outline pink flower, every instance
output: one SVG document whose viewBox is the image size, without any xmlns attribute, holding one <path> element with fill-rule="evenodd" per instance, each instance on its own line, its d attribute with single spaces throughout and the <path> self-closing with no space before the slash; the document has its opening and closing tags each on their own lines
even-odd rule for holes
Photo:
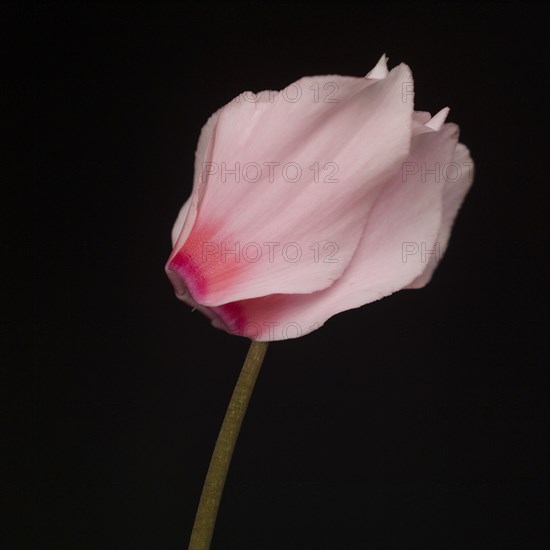
<svg viewBox="0 0 550 550">
<path fill-rule="evenodd" d="M 174 247 L 165 268 L 179 299 L 207 314 L 215 327 L 256 340 L 278 340 L 300 336 L 318 328 L 334 314 L 372 302 L 399 290 L 426 285 L 446 247 L 455 216 L 472 182 L 473 164 L 467 148 L 458 142 L 458 126 L 445 122 L 447 107 L 434 116 L 413 110 L 412 74 L 404 63 L 388 72 L 384 55 L 366 78 L 334 76 L 304 77 L 279 92 L 243 93 L 211 116 L 201 133 L 196 153 L 193 193 L 180 211 L 172 233 Z"/>
</svg>

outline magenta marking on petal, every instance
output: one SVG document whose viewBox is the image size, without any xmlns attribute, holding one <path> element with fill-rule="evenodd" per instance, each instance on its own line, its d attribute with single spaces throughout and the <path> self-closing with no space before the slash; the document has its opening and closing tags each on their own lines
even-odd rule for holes
<svg viewBox="0 0 550 550">
<path fill-rule="evenodd" d="M 198 267 L 193 260 L 192 256 L 183 249 L 182 249 L 173 257 L 169 264 L 169 269 L 176 273 L 180 277 L 191 294 L 197 301 L 201 301 L 198 298 L 206 292 L 207 283 L 200 271 Z"/>
<path fill-rule="evenodd" d="M 211 308 L 222 320 L 225 324 L 230 332 L 239 335 L 244 335 L 244 332 L 248 324 L 247 319 L 239 302 L 233 302 L 212 308 Z"/>
<path fill-rule="evenodd" d="M 207 229 L 201 229 L 194 227 L 183 246 L 174 254 L 170 258 L 167 268 L 174 273 L 180 278 L 186 291 L 190 293 L 196 302 L 201 303 L 201 299 L 206 293 L 210 285 L 208 283 L 210 275 L 205 270 L 205 265 L 201 262 L 204 243 L 211 241 L 212 231 Z"/>
</svg>

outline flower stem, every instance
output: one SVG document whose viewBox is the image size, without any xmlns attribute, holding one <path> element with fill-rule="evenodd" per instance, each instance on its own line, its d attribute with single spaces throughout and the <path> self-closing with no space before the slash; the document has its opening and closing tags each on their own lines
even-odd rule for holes
<svg viewBox="0 0 550 550">
<path fill-rule="evenodd" d="M 224 485 L 236 442 L 249 401 L 268 346 L 267 342 L 252 341 L 228 407 L 213 453 L 202 492 L 196 515 L 188 550 L 208 550 L 210 546 Z"/>
</svg>

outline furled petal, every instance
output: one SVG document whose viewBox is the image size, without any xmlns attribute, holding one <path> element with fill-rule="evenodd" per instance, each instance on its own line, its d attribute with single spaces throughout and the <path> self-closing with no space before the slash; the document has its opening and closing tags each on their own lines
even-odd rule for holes
<svg viewBox="0 0 550 550">
<path fill-rule="evenodd" d="M 341 278 L 329 288 L 309 295 L 294 295 L 280 294 L 228 304 L 214 309 L 233 333 L 260 340 L 277 340 L 301 336 L 319 327 L 329 318 L 339 312 L 358 307 L 388 295 L 407 286 L 425 269 L 427 260 L 436 249 L 436 242 L 441 223 L 443 182 L 436 174 L 430 175 L 429 171 L 452 160 L 458 137 L 458 127 L 447 124 L 439 132 L 431 131 L 413 137 L 411 154 L 403 166 L 403 170 L 385 186 L 369 216 L 363 236 L 352 261 Z"/>
<path fill-rule="evenodd" d="M 342 275 L 354 254 L 364 229 L 365 222 L 385 183 L 398 169 L 408 153 L 411 135 L 412 99 L 403 101 L 404 84 L 413 84 L 410 70 L 401 64 L 380 81 L 336 76 L 303 78 L 268 100 L 250 101 L 244 95 L 220 110 L 205 148 L 202 170 L 197 171 L 194 190 L 183 227 L 167 266 L 167 271 L 179 294 L 190 291 L 195 301 L 210 306 L 277 293 L 311 293 L 328 287 Z M 315 260 L 315 247 L 337 244 L 336 262 L 327 265 Z"/>
<path fill-rule="evenodd" d="M 192 215 L 188 221 L 186 231 L 182 232 L 190 209 L 194 193 L 200 181 L 201 168 L 206 160 L 207 155 L 209 151 L 211 139 L 219 116 L 220 110 L 211 115 L 201 131 L 195 155 L 193 193 L 186 201 L 180 210 L 177 217 L 171 233 L 172 245 L 176 246 L 177 242 L 184 242 L 192 228 L 196 215 L 196 209 L 197 205 L 195 203 Z M 198 200 L 198 196 L 194 198 Z"/>
<path fill-rule="evenodd" d="M 436 239 L 441 252 L 437 255 L 431 256 L 422 274 L 411 283 L 407 288 L 421 288 L 429 282 L 437 265 L 445 251 L 450 237 L 451 229 L 459 209 L 473 181 L 474 165 L 467 147 L 459 143 L 454 154 L 452 161 L 442 171 L 445 182 L 443 200 L 443 208 L 441 225 Z"/>
<path fill-rule="evenodd" d="M 205 160 L 207 150 L 221 109 L 210 116 L 208 120 L 201 130 L 200 136 L 195 154 L 194 176 L 193 189 L 197 186 Z M 191 204 L 191 197 L 189 197 L 181 208 L 174 224 L 171 234 L 172 246 L 175 247 L 180 236 Z M 387 64 L 388 58 L 384 53 L 373 69 L 364 77 L 371 80 L 377 80 L 385 78 L 388 74 Z M 278 92 L 269 90 L 265 90 L 257 94 L 240 94 L 248 99 L 252 99 L 250 95 L 254 95 L 254 102 L 270 102 Z M 331 101 L 333 95 L 337 90 L 333 85 L 327 86 L 328 90 L 322 89 L 327 94 L 323 97 L 323 101 Z M 427 118 L 422 117 L 422 123 L 430 119 L 430 114 L 426 112 Z M 184 234 L 186 239 L 189 232 Z M 337 84 L 329 82 L 324 84 Z M 311 92 L 316 92 L 315 87 Z M 183 244 L 184 240 L 179 241 Z"/>
<path fill-rule="evenodd" d="M 194 179 L 193 190 L 197 184 L 206 157 L 207 149 L 221 109 L 211 115 L 201 131 L 195 155 Z M 171 235 L 172 244 L 174 247 L 182 231 L 191 203 L 191 197 L 189 197 L 181 208 L 179 212 L 172 230 Z M 373 69 L 366 75 L 365 79 L 376 80 L 384 79 L 388 74 L 387 64 L 388 58 L 384 53 Z M 254 95 L 254 102 L 271 101 L 274 95 L 278 93 L 270 90 L 266 90 Z M 328 90 L 327 94 L 323 97 L 323 101 L 331 101 L 333 93 L 337 91 L 335 87 L 331 86 L 327 86 Z M 251 95 L 246 95 L 247 99 L 251 99 Z M 428 118 L 425 120 L 429 120 L 430 116 L 427 112 Z M 327 84 L 337 84 L 335 83 L 324 83 Z"/>
<path fill-rule="evenodd" d="M 188 198 L 180 209 L 173 227 L 171 233 L 171 238 L 173 247 L 177 241 L 179 235 L 181 234 L 185 220 L 189 211 L 191 200 L 192 199 Z"/>
</svg>

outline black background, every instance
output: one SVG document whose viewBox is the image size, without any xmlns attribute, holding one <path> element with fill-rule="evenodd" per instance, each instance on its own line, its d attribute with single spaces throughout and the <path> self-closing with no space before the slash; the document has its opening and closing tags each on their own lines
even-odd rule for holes
<svg viewBox="0 0 550 550">
<path fill-rule="evenodd" d="M 33 317 L 14 342 L 24 356 L 32 348 L 34 361 L 23 386 L 13 392 L 19 401 L 9 422 L 33 451 L 17 455 L 26 473 L 8 506 L 21 510 L 5 548 L 136 549 L 185 549 L 212 447 L 247 348 L 247 341 L 210 328 L 208 321 L 176 300 L 162 268 L 170 252 L 170 229 L 191 187 L 195 142 L 209 114 L 244 90 L 279 89 L 303 75 L 335 74 L 364 75 L 385 51 L 392 66 L 405 61 L 414 72 L 417 109 L 435 112 L 448 104 L 477 165 L 475 183 L 458 218 L 447 255 L 428 288 L 401 293 L 331 319 L 323 328 L 305 338 L 271 344 L 238 442 L 218 519 L 213 549 L 463 549 L 544 548 L 547 505 L 545 423 L 548 388 L 545 367 L 543 296 L 548 161 L 542 113 L 547 97 L 543 20 L 550 14 L 541 5 L 469 4 L 335 4 L 253 5 L 20 4 L 10 6 L 10 55 L 18 76 L 5 83 L 33 107 L 27 136 L 35 140 L 21 169 L 33 175 L 31 205 L 34 224 L 11 243 L 32 275 Z"/>
</svg>

